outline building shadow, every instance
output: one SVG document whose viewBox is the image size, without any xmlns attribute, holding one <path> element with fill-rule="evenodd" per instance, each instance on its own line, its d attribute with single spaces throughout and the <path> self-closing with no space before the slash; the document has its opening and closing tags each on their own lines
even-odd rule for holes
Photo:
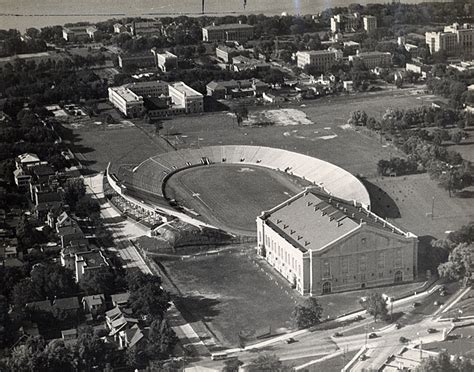
<svg viewBox="0 0 474 372">
<path fill-rule="evenodd" d="M 216 306 L 220 304 L 220 301 L 202 296 L 187 295 L 178 296 L 173 299 L 175 304 L 182 314 L 186 321 L 191 322 L 203 321 L 204 322 L 212 321 L 213 318 L 219 315 L 220 311 L 216 309 Z"/>
<path fill-rule="evenodd" d="M 366 188 L 369 194 L 371 202 L 371 211 L 383 218 L 388 218 L 393 219 L 400 218 L 401 216 L 398 206 L 395 202 L 384 190 L 368 181 L 369 180 L 361 178 L 361 181 Z"/>
</svg>

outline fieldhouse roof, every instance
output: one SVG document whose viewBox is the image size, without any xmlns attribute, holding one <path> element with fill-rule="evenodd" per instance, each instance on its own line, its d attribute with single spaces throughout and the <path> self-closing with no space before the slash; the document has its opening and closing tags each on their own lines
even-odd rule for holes
<svg viewBox="0 0 474 372">
<path fill-rule="evenodd" d="M 336 198 L 316 188 L 311 188 L 306 190 L 271 210 L 262 214 L 261 218 L 274 230 L 294 246 L 304 252 L 311 250 L 315 251 L 320 250 L 349 233 L 357 229 L 363 224 L 398 235 L 402 238 L 414 237 L 414 235 L 404 232 L 368 210 L 358 203 Z"/>
<path fill-rule="evenodd" d="M 253 26 L 251 25 L 246 24 L 234 23 L 235 24 L 230 24 L 212 25 L 204 27 L 204 29 L 211 30 L 222 30 L 224 31 L 230 29 L 253 29 Z"/>
</svg>

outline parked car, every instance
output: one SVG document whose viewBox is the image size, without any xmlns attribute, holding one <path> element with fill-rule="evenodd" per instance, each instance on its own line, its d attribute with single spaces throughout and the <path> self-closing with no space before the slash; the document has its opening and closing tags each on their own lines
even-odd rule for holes
<svg viewBox="0 0 474 372">
<path fill-rule="evenodd" d="M 333 335 L 333 337 L 341 337 L 344 335 L 340 332 L 335 332 Z"/>
<path fill-rule="evenodd" d="M 289 338 L 284 341 L 288 344 L 290 344 L 295 342 L 297 341 L 293 338 Z"/>
<path fill-rule="evenodd" d="M 409 339 L 405 338 L 407 337 L 401 336 L 399 339 L 400 343 L 408 343 L 409 341 Z"/>
<path fill-rule="evenodd" d="M 379 336 L 375 333 L 372 333 L 368 335 L 369 339 L 377 338 Z"/>
<path fill-rule="evenodd" d="M 434 333 L 438 332 L 438 330 L 434 328 L 428 328 L 427 332 L 430 333 Z"/>
<path fill-rule="evenodd" d="M 401 328 L 403 326 L 399 323 L 397 323 L 396 322 L 395 327 L 397 330 Z"/>
<path fill-rule="evenodd" d="M 413 302 L 412 306 L 414 307 L 412 308 L 415 308 L 421 305 L 420 304 L 419 302 Z"/>
</svg>

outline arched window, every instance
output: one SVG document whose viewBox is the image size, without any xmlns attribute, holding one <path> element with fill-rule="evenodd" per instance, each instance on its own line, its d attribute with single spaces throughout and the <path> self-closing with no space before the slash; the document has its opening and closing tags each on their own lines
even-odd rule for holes
<svg viewBox="0 0 474 372">
<path fill-rule="evenodd" d="M 323 285 L 322 292 L 323 294 L 327 294 L 331 293 L 331 283 L 329 282 L 325 282 Z"/>
<path fill-rule="evenodd" d="M 402 282 L 403 280 L 403 275 L 402 271 L 397 271 L 396 273 L 395 271 L 394 281 L 395 283 Z"/>
</svg>

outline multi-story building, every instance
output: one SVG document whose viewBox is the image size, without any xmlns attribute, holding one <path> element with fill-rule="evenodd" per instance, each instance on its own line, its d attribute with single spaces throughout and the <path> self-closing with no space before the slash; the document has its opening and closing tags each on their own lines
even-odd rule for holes
<svg viewBox="0 0 474 372">
<path fill-rule="evenodd" d="M 257 79 L 253 79 L 249 80 L 241 80 L 219 81 L 213 81 L 209 83 L 206 87 L 208 96 L 211 96 L 217 99 L 236 98 L 250 96 L 258 96 L 269 89 L 268 84 L 267 84 Z"/>
<path fill-rule="evenodd" d="M 101 251 L 97 250 L 94 250 L 75 254 L 75 276 L 76 282 L 79 282 L 87 272 L 106 269 L 110 266 L 108 261 Z"/>
<path fill-rule="evenodd" d="M 133 67 L 139 68 L 156 67 L 156 58 L 154 54 L 150 50 L 150 52 L 135 54 L 118 54 L 118 64 L 120 68 L 124 68 Z"/>
<path fill-rule="evenodd" d="M 376 30 L 377 28 L 377 18 L 374 16 L 367 15 L 363 16 L 363 24 L 364 30 L 368 33 L 370 33 Z"/>
<path fill-rule="evenodd" d="M 120 23 L 115 23 L 113 27 L 114 27 L 114 33 L 122 33 L 127 32 L 127 27 Z"/>
<path fill-rule="evenodd" d="M 377 67 L 386 67 L 390 66 L 392 61 L 392 55 L 388 52 L 379 52 L 375 51 L 373 52 L 369 52 L 359 53 L 355 55 L 349 57 L 349 61 L 353 63 L 356 59 L 362 61 L 367 68 L 370 69 Z"/>
<path fill-rule="evenodd" d="M 143 97 L 134 93 L 129 89 L 125 86 L 120 86 L 118 87 L 112 87 L 108 88 L 109 100 L 118 110 L 128 117 L 136 117 L 140 116 L 144 109 Z"/>
<path fill-rule="evenodd" d="M 356 201 L 348 201 L 331 196 L 316 188 L 308 188 L 285 202 L 268 211 L 263 212 L 257 219 L 257 241 L 260 254 L 302 294 L 318 295 L 390 284 L 411 281 L 417 276 L 417 262 L 418 240 L 414 234 L 403 231 L 392 224 L 379 217 Z"/>
<path fill-rule="evenodd" d="M 98 31 L 95 26 L 91 25 L 92 26 L 85 26 L 67 27 L 63 27 L 63 38 L 67 41 L 82 41 L 90 39 L 94 39 Z"/>
<path fill-rule="evenodd" d="M 157 49 L 152 49 L 152 53 L 155 54 L 157 67 L 161 69 L 163 72 L 167 72 L 178 68 L 178 57 L 168 51 L 166 51 L 163 53 L 159 53 L 155 50 Z"/>
<path fill-rule="evenodd" d="M 109 101 L 121 112 L 128 117 L 138 117 L 146 111 L 151 118 L 166 117 L 181 114 L 190 113 L 203 112 L 203 95 L 181 82 L 169 84 L 162 81 L 150 81 L 148 82 L 139 82 L 116 87 L 109 88 Z"/>
<path fill-rule="evenodd" d="M 161 33 L 162 28 L 162 24 L 160 21 L 154 20 L 148 20 L 146 21 L 136 21 L 132 22 L 131 27 L 132 34 L 135 36 L 144 35 L 160 35 Z"/>
<path fill-rule="evenodd" d="M 405 70 L 408 71 L 419 74 L 422 78 L 427 78 L 430 72 L 431 72 L 432 66 L 417 62 L 413 61 L 414 62 L 406 63 Z"/>
<path fill-rule="evenodd" d="M 226 63 L 231 63 L 233 57 L 237 56 L 239 53 L 237 49 L 225 46 L 226 45 L 221 45 L 216 48 L 216 57 Z"/>
<path fill-rule="evenodd" d="M 178 107 L 184 108 L 186 113 L 196 113 L 203 112 L 204 108 L 203 103 L 203 95 L 182 82 L 177 82 L 169 85 L 169 95 L 173 104 Z"/>
<path fill-rule="evenodd" d="M 429 48 L 431 53 L 433 53 L 442 51 L 449 55 L 459 55 L 461 54 L 469 56 L 474 56 L 474 30 L 470 24 L 459 25 L 458 23 L 454 23 L 453 25 L 445 26 L 443 32 L 429 32 L 425 33 L 425 41 Z"/>
<path fill-rule="evenodd" d="M 334 51 L 322 50 L 318 51 L 301 51 L 297 52 L 296 56 L 297 60 L 297 67 L 303 68 L 308 65 L 313 66 L 319 67 L 321 71 L 325 71 L 329 69 L 335 63 L 336 59 L 336 55 Z"/>
<path fill-rule="evenodd" d="M 241 23 L 233 24 L 229 24 L 215 25 L 214 23 L 210 26 L 205 27 L 202 29 L 203 37 L 203 41 L 208 42 L 214 42 L 231 41 L 244 42 L 253 39 L 254 35 L 254 27 L 250 25 Z"/>
<path fill-rule="evenodd" d="M 159 97 L 163 95 L 166 96 L 169 94 L 169 87 L 168 83 L 158 80 L 153 81 L 148 81 L 131 83 L 126 85 L 128 89 L 137 95 L 144 97 Z"/>
<path fill-rule="evenodd" d="M 345 33 L 349 33 L 357 31 L 361 28 L 361 24 L 362 24 L 360 15 L 357 13 L 352 14 L 339 14 L 331 17 L 331 29 L 332 33 L 338 33 L 340 32 Z"/>
</svg>

